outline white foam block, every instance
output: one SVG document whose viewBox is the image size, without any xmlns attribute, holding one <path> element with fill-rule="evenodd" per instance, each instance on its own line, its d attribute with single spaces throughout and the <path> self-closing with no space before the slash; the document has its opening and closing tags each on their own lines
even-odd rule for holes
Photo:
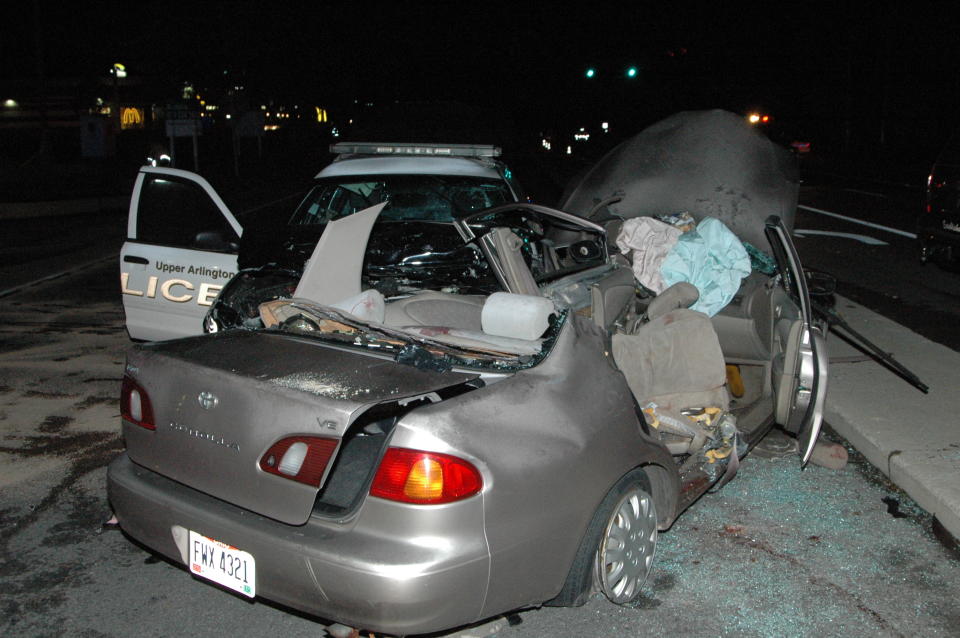
<svg viewBox="0 0 960 638">
<path fill-rule="evenodd" d="M 492 293 L 486 300 L 481 315 L 482 331 L 490 335 L 530 340 L 540 338 L 549 326 L 548 319 L 555 311 L 553 302 L 543 297 L 502 292 Z"/>
</svg>

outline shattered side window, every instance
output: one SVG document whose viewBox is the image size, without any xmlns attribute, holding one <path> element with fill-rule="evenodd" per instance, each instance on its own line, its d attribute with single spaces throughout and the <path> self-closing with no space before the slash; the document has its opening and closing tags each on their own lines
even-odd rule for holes
<svg viewBox="0 0 960 638">
<path fill-rule="evenodd" d="M 470 177 L 434 175 L 389 175 L 320 180 L 296 210 L 289 223 L 293 226 L 323 224 L 386 201 L 388 205 L 381 214 L 381 219 L 449 222 L 463 215 L 514 201 L 507 182 Z"/>
<path fill-rule="evenodd" d="M 238 241 L 239 239 L 211 198 L 197 183 L 179 177 L 166 175 L 148 175 L 143 184 L 138 205 L 136 239 L 143 242 L 186 248 L 196 248 L 197 236 L 202 233 L 216 232 L 229 241 Z"/>
</svg>

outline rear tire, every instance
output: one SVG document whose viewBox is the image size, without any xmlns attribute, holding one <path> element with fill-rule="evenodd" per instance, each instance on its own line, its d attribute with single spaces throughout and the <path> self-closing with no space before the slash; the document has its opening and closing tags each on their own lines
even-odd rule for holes
<svg viewBox="0 0 960 638">
<path fill-rule="evenodd" d="M 596 552 L 595 573 L 600 589 L 611 602 L 618 604 L 629 603 L 637 598 L 650 572 L 654 558 L 657 540 L 657 520 L 654 502 L 648 492 L 634 484 L 622 495 L 610 513 L 601 542 Z"/>
<path fill-rule="evenodd" d="M 597 509 L 582 539 L 563 587 L 556 597 L 544 604 L 552 606 L 581 606 L 594 591 L 602 591 L 609 600 L 618 604 L 630 602 L 638 596 L 652 565 L 657 537 L 657 519 L 649 479 L 643 469 L 635 469 L 622 477 L 607 494 Z M 622 570 L 616 570 L 618 559 L 626 557 L 627 542 L 620 544 L 621 537 L 629 542 L 630 557 L 626 560 L 633 578 L 624 582 Z M 621 534 L 628 520 L 634 532 L 643 531 L 630 542 L 631 534 Z"/>
</svg>

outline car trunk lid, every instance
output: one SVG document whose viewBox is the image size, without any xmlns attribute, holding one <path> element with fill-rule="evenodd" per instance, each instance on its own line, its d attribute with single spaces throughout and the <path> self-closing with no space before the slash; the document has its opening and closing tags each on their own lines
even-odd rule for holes
<svg viewBox="0 0 960 638">
<path fill-rule="evenodd" d="M 338 443 L 352 423 L 371 406 L 437 391 L 472 380 L 477 374 L 426 371 L 398 364 L 388 358 L 297 337 L 266 332 L 236 331 L 135 347 L 128 355 L 127 372 L 146 393 L 152 403 L 156 430 L 149 430 L 125 421 L 124 432 L 130 459 L 163 475 L 235 505 L 290 524 L 303 524 L 309 517 L 319 488 L 261 470 L 260 459 L 279 440 L 293 436 L 327 437 Z M 336 447 L 327 464 L 327 473 L 338 451 Z"/>
</svg>

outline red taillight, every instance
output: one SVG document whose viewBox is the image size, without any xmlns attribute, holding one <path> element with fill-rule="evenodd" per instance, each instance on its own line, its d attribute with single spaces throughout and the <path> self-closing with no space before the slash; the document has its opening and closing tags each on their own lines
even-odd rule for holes
<svg viewBox="0 0 960 638">
<path fill-rule="evenodd" d="M 338 439 L 306 436 L 293 436 L 281 440 L 273 444 L 262 457 L 259 464 L 262 471 L 319 488 L 328 463 L 338 444 Z"/>
<path fill-rule="evenodd" d="M 155 430 L 155 422 L 151 403 L 149 397 L 143 388 L 130 377 L 125 375 L 122 382 L 120 405 L 122 418 L 146 429 Z"/>
<path fill-rule="evenodd" d="M 390 500 L 418 504 L 435 504 L 446 503 L 467 498 L 481 491 L 483 483 L 480 473 L 471 463 L 450 455 L 399 448 L 389 448 L 381 462 L 370 490 L 371 495 Z"/>
</svg>

